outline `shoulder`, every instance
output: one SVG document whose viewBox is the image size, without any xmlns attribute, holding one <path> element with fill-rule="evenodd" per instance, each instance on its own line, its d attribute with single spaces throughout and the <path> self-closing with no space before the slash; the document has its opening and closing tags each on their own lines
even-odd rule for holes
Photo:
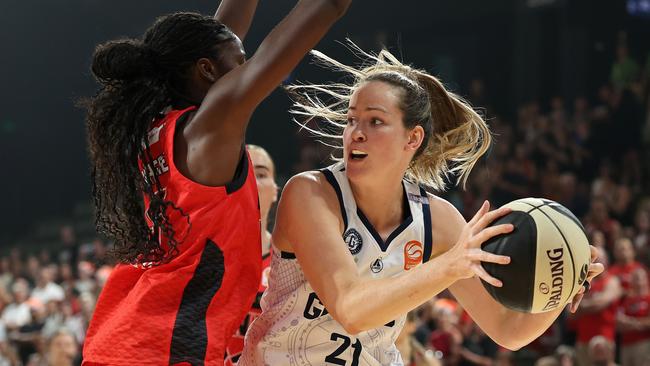
<svg viewBox="0 0 650 366">
<path fill-rule="evenodd" d="M 311 210 L 311 214 L 321 214 L 320 210 L 336 213 L 339 212 L 337 195 L 333 187 L 327 179 L 324 174 L 319 171 L 307 171 L 296 175 L 290 178 L 283 189 L 280 205 L 292 212 L 302 212 L 303 215 L 306 210 Z"/>
<path fill-rule="evenodd" d="M 442 254 L 454 245 L 458 238 L 466 222 L 456 207 L 446 200 L 431 193 L 427 193 L 429 201 L 432 223 L 432 234 L 433 244 L 432 257 Z"/>
<path fill-rule="evenodd" d="M 328 192 L 328 188 L 332 188 L 328 182 L 324 174 L 319 171 L 307 171 L 295 175 L 288 180 L 283 190 L 283 196 L 287 194 L 290 195 L 316 194 L 320 196 Z"/>
<path fill-rule="evenodd" d="M 273 243 L 278 249 L 293 252 L 293 243 L 301 239 L 296 237 L 302 233 L 313 233 L 315 226 L 322 230 L 326 227 L 341 231 L 343 230 L 343 221 L 336 193 L 331 185 L 327 180 L 323 173 L 316 171 L 308 171 L 296 175 L 289 179 L 284 188 L 279 202 L 273 234 Z"/>
<path fill-rule="evenodd" d="M 432 214 L 449 215 L 460 217 L 462 220 L 462 216 L 456 208 L 448 201 L 442 198 L 431 193 L 427 192 L 427 194 Z"/>
</svg>

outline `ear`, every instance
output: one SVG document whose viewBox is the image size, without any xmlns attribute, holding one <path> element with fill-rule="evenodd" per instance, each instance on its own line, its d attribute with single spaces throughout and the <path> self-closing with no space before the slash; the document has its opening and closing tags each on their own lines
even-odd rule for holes
<svg viewBox="0 0 650 366">
<path fill-rule="evenodd" d="M 208 82 L 213 83 L 218 79 L 218 71 L 216 66 L 210 59 L 206 58 L 200 58 L 196 64 L 197 69 L 201 77 Z"/>
<path fill-rule="evenodd" d="M 414 152 L 418 150 L 424 140 L 425 132 L 422 126 L 418 125 L 411 129 L 408 133 L 408 141 L 406 147 L 406 149 L 414 151 Z"/>
</svg>

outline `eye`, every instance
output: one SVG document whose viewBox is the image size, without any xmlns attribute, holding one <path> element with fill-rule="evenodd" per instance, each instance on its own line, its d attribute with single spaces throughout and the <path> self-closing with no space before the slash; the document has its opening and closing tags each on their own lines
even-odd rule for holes
<svg viewBox="0 0 650 366">
<path fill-rule="evenodd" d="M 349 125 L 353 125 L 355 122 L 354 118 L 350 117 L 348 117 L 346 121 L 347 124 Z"/>
<path fill-rule="evenodd" d="M 376 118 L 374 118 L 373 120 L 372 118 L 371 124 L 374 125 L 379 125 L 383 124 L 383 121 L 380 120 Z"/>
</svg>

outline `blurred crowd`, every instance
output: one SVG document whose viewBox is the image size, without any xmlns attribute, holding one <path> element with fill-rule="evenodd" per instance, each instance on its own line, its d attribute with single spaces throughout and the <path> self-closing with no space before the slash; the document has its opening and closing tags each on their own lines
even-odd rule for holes
<svg viewBox="0 0 650 366">
<path fill-rule="evenodd" d="M 484 107 L 496 141 L 487 158 L 475 168 L 466 190 L 454 189 L 442 194 L 467 216 L 473 215 L 485 198 L 495 207 L 521 197 L 545 197 L 561 203 L 582 219 L 591 242 L 601 250 L 599 260 L 608 269 L 592 283 L 576 314 L 563 314 L 547 332 L 529 346 L 517 351 L 507 351 L 489 339 L 447 292 L 443 293 L 409 314 L 407 323 L 397 343 L 405 359 L 414 360 L 412 365 L 537 365 L 544 366 L 599 365 L 650 366 L 650 292 L 647 269 L 650 263 L 650 56 L 640 63 L 630 56 L 624 41 L 618 47 L 609 82 L 594 93 L 570 100 L 557 96 L 545 104 L 535 101 L 519 106 L 516 121 L 503 120 L 492 110 L 486 86 L 479 79 L 473 82 L 467 93 L 472 104 Z M 85 332 L 98 296 L 114 264 L 107 253 L 108 245 L 100 239 L 78 240 L 72 227 L 61 227 L 59 245 L 28 254 L 15 247 L 0 258 L 0 366 L 27 365 L 79 365 Z M 294 172 L 312 169 L 327 164 L 327 153 L 310 138 L 305 137 Z"/>
<path fill-rule="evenodd" d="M 70 226 L 63 226 L 60 231 L 59 245 L 55 248 L 43 248 L 37 253 L 23 253 L 18 247 L 12 248 L 7 256 L 0 257 L 0 366 L 14 366 L 18 365 L 35 366 L 60 366 L 79 365 L 81 361 L 81 345 L 98 296 L 114 264 L 109 255 L 106 244 L 99 238 L 82 244 L 77 240 L 74 229 Z"/>
<path fill-rule="evenodd" d="M 546 366 L 597 365 L 650 366 L 650 288 L 648 284 L 650 261 L 650 119 L 650 54 L 642 67 L 630 56 L 626 44 L 622 41 L 618 46 L 616 60 L 612 66 L 610 82 L 599 89 L 594 96 L 580 96 L 571 101 L 555 96 L 546 106 L 535 100 L 519 107 L 515 122 L 492 116 L 490 123 L 496 141 L 488 157 L 473 172 L 466 190 L 454 189 L 444 195 L 469 218 L 474 214 L 486 198 L 496 207 L 522 197 L 542 197 L 554 200 L 569 208 L 583 223 L 591 243 L 600 249 L 599 261 L 606 267 L 605 272 L 595 279 L 576 313 L 572 314 L 566 310 L 547 332 L 527 347 L 514 352 L 501 348 L 487 337 L 448 293 L 443 293 L 418 309 L 411 328 L 406 328 L 415 342 L 424 347 L 420 354 L 434 356 L 421 358 L 418 365 L 535 365 Z M 489 118 L 490 106 L 481 81 L 476 80 L 470 89 L 470 99 L 474 104 L 486 106 Z"/>
</svg>

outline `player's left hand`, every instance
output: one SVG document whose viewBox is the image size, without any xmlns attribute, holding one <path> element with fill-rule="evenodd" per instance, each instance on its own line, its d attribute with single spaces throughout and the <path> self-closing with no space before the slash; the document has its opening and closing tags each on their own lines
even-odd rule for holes
<svg viewBox="0 0 650 366">
<path fill-rule="evenodd" d="M 575 313 L 585 293 L 589 290 L 592 280 L 597 276 L 604 271 L 604 266 L 600 263 L 594 263 L 598 258 L 598 249 L 590 244 L 591 257 L 591 261 L 585 282 L 582 287 L 579 291 L 574 297 L 571 303 L 570 309 L 571 313 Z"/>
</svg>

